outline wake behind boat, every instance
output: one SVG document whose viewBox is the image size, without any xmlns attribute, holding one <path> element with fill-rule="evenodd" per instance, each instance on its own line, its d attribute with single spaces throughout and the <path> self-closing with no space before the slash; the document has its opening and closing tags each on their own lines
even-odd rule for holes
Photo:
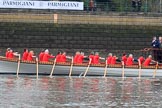
<svg viewBox="0 0 162 108">
<path fill-rule="evenodd" d="M 107 65 L 106 67 L 106 63 L 102 63 L 98 64 L 90 64 L 89 68 L 86 75 L 89 76 L 104 76 L 105 69 L 106 71 L 106 76 L 110 76 L 121 77 L 124 70 L 124 76 L 129 77 L 129 76 L 134 77 L 138 77 L 140 72 L 142 77 L 150 77 L 154 76 L 162 77 L 162 65 L 160 64 L 157 66 L 156 64 L 152 64 L 149 66 L 141 66 L 141 70 L 140 67 L 138 64 L 134 64 L 130 66 L 124 66 L 120 63 L 119 63 L 112 65 Z M 0 56 L 0 74 L 16 74 L 17 72 L 17 70 L 19 59 L 8 59 L 5 57 Z M 37 61 L 28 61 L 20 60 L 20 65 L 19 74 L 25 74 L 32 75 L 36 75 L 37 69 Z M 69 75 L 72 62 L 70 61 L 68 61 L 64 63 L 56 63 L 53 71 L 53 75 L 63 75 L 67 76 Z M 44 62 L 38 61 L 38 74 L 41 75 L 50 75 L 53 65 L 56 62 Z M 73 63 L 71 74 L 73 76 L 82 76 L 84 75 L 86 70 L 89 63 L 85 63 L 77 64 Z"/>
</svg>

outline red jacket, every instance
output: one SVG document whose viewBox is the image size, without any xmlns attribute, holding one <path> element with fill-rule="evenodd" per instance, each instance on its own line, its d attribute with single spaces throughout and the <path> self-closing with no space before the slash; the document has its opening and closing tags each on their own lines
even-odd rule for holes
<svg viewBox="0 0 162 108">
<path fill-rule="evenodd" d="M 66 62 L 66 55 L 61 55 L 61 62 Z"/>
<path fill-rule="evenodd" d="M 9 58 L 11 59 L 15 57 L 14 56 L 13 52 L 9 52 L 8 57 Z"/>
<path fill-rule="evenodd" d="M 111 64 L 116 64 L 116 57 L 112 57 L 111 62 Z"/>
<path fill-rule="evenodd" d="M 76 54 L 74 57 L 74 63 L 78 63 L 78 59 L 80 55 L 81 54 Z"/>
<path fill-rule="evenodd" d="M 6 55 L 5 53 L 7 59 L 8 57 L 10 52 L 6 51 Z"/>
<path fill-rule="evenodd" d="M 124 56 L 122 56 L 122 60 L 124 63 L 125 66 L 126 64 L 127 59 L 126 55 Z"/>
<path fill-rule="evenodd" d="M 91 62 L 93 65 L 94 61 L 94 55 L 89 55 L 89 59 L 91 59 Z"/>
<path fill-rule="evenodd" d="M 111 64 L 112 56 L 108 56 L 107 59 L 107 64 Z"/>
<path fill-rule="evenodd" d="M 133 58 L 132 57 L 128 57 L 126 63 L 127 66 L 133 65 Z"/>
<path fill-rule="evenodd" d="M 139 60 L 141 64 L 144 62 L 144 57 L 140 56 L 142 57 L 139 57 L 138 61 Z"/>
<path fill-rule="evenodd" d="M 149 66 L 149 64 L 150 64 L 152 59 L 151 58 L 147 58 L 144 62 L 143 65 L 145 66 Z"/>
<path fill-rule="evenodd" d="M 78 58 L 77 63 L 83 63 L 84 56 L 82 55 L 81 54 Z"/>
<path fill-rule="evenodd" d="M 33 61 L 33 54 L 29 53 L 27 59 L 29 61 Z"/>
<path fill-rule="evenodd" d="M 48 54 L 44 54 L 43 57 L 42 61 L 47 62 L 48 62 L 50 58 L 54 58 L 55 57 Z"/>
<path fill-rule="evenodd" d="M 99 56 L 97 55 L 96 54 L 93 58 L 93 63 L 95 64 L 99 64 Z"/>
<path fill-rule="evenodd" d="M 28 52 L 24 52 L 22 58 L 22 60 L 27 60 L 28 54 Z"/>
<path fill-rule="evenodd" d="M 59 54 L 56 56 L 56 62 L 61 62 L 61 56 L 63 55 Z"/>
<path fill-rule="evenodd" d="M 39 60 L 42 61 L 43 61 L 44 52 L 41 52 L 39 55 Z"/>
</svg>

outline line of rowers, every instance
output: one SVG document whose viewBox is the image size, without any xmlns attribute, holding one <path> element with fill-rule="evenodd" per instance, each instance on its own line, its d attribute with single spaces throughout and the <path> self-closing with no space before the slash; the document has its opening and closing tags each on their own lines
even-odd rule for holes
<svg viewBox="0 0 162 108">
<path fill-rule="evenodd" d="M 136 60 L 134 59 L 132 54 L 129 54 L 128 58 L 127 55 L 124 53 L 121 58 L 121 60 L 117 59 L 119 58 L 115 56 L 117 55 L 112 55 L 112 53 L 109 53 L 106 59 L 107 60 L 107 64 L 110 65 L 116 64 L 117 61 L 123 61 L 125 66 L 130 66 L 134 64 L 134 61 L 139 62 L 143 65 L 145 66 L 149 66 L 151 63 L 155 63 L 157 61 L 152 60 L 152 56 L 150 54 L 146 59 L 142 56 L 139 57 L 138 60 Z M 91 52 L 89 56 L 85 56 L 83 52 L 81 52 L 77 51 L 73 59 L 74 61 L 72 62 L 80 64 L 83 63 L 84 59 L 90 60 L 91 58 L 91 61 L 88 61 L 92 63 L 90 64 L 100 64 L 100 60 L 105 60 L 105 58 L 100 57 L 98 52 Z M 51 58 L 56 58 L 56 62 L 66 62 L 67 57 L 68 59 L 72 59 L 72 57 L 70 56 L 66 56 L 66 52 L 60 53 L 62 52 L 57 52 L 59 53 L 55 56 L 54 56 L 50 54 L 48 49 L 44 50 L 42 50 L 39 55 L 39 61 L 46 62 L 50 61 Z M 24 51 L 21 59 L 24 60 L 29 61 L 33 61 L 36 56 L 34 55 L 34 51 L 28 51 L 28 49 L 24 49 Z M 12 59 L 16 56 L 19 54 L 17 52 L 13 52 L 13 50 L 9 48 L 7 48 L 6 53 L 6 58 L 11 59 Z"/>
</svg>

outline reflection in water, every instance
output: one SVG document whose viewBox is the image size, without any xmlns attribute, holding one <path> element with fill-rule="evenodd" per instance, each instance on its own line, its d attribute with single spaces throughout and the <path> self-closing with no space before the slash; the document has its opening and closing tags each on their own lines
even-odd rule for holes
<svg viewBox="0 0 162 108">
<path fill-rule="evenodd" d="M 86 78 L 75 78 L 70 79 L 66 77 L 55 77 L 51 79 L 47 77 L 40 77 L 37 81 L 34 77 L 28 76 L 22 76 L 18 79 L 15 78 L 15 76 L 0 76 L 0 107 L 9 107 L 22 108 L 20 107 L 29 108 L 44 108 L 46 107 L 51 108 L 55 107 L 60 108 L 69 108 L 73 107 L 77 108 L 94 107 L 120 107 L 148 107 L 152 108 L 153 107 L 158 108 L 156 107 L 162 108 L 162 97 L 161 80 L 155 81 L 152 79 L 146 78 L 139 81 L 135 78 L 127 78 L 123 81 L 119 78 L 96 78 L 92 77 Z"/>
</svg>

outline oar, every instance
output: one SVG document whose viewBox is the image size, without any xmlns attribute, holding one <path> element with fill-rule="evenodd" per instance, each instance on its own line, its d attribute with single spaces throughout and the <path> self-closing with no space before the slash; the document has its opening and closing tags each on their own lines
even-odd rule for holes
<svg viewBox="0 0 162 108">
<path fill-rule="evenodd" d="M 87 67 L 83 77 L 85 77 L 88 71 L 91 64 L 91 60 L 93 59 L 90 59 L 90 60 Z"/>
<path fill-rule="evenodd" d="M 153 74 L 153 78 L 155 78 L 158 66 L 158 61 L 156 64 L 155 70 Z"/>
<path fill-rule="evenodd" d="M 54 70 L 56 63 L 56 58 L 55 58 L 52 69 L 50 75 L 51 79 L 54 71 Z"/>
<path fill-rule="evenodd" d="M 36 77 L 38 80 L 38 58 L 36 56 Z"/>
<path fill-rule="evenodd" d="M 16 73 L 17 77 L 18 79 L 18 76 L 20 68 L 20 61 L 21 57 L 19 53 L 18 56 L 18 62 L 17 71 L 17 75 Z"/>
<path fill-rule="evenodd" d="M 106 65 L 105 66 L 104 77 L 106 77 L 107 72 L 107 68 L 108 64 L 107 63 L 107 59 L 105 63 Z"/>
<path fill-rule="evenodd" d="M 124 62 L 122 60 L 122 80 L 124 80 L 124 73 L 125 75 L 124 68 Z"/>
<path fill-rule="evenodd" d="M 141 78 L 141 64 L 140 60 L 138 60 L 139 66 L 139 70 L 138 77 L 140 81 Z"/>
<path fill-rule="evenodd" d="M 69 75 L 69 77 L 71 77 L 73 64 L 73 56 L 72 58 L 71 65 Z"/>
</svg>

